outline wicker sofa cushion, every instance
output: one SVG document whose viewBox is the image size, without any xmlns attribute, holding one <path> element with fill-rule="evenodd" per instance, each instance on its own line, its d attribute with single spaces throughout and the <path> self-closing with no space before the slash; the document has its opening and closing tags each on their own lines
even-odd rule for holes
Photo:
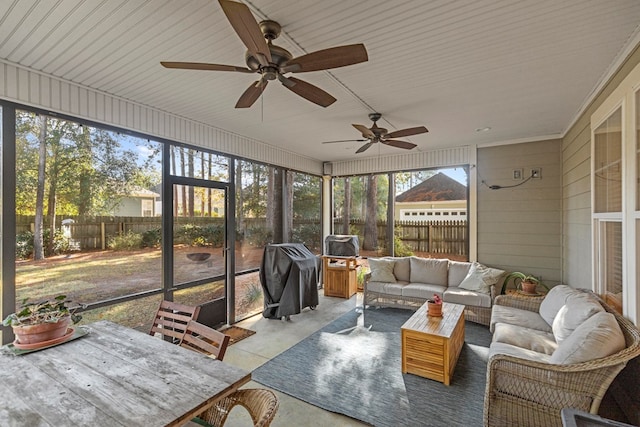
<svg viewBox="0 0 640 427">
<path fill-rule="evenodd" d="M 448 287 L 458 287 L 460 283 L 464 280 L 468 273 L 471 266 L 471 262 L 449 261 L 448 282 Z"/>
<path fill-rule="evenodd" d="M 553 323 L 552 328 L 555 339 L 559 344 L 574 332 L 575 329 L 589 318 L 595 314 L 604 311 L 602 307 L 593 295 L 584 293 L 571 295 L 567 298 L 567 302 L 560 310 L 556 316 Z"/>
<path fill-rule="evenodd" d="M 579 292 L 572 288 L 566 285 L 557 285 L 550 290 L 540 305 L 539 312 L 540 316 L 547 322 L 549 326 L 553 325 L 554 318 L 560 310 L 565 304 L 568 297 Z"/>
<path fill-rule="evenodd" d="M 552 332 L 552 328 L 537 312 L 500 305 L 494 305 L 492 309 L 490 328 L 491 332 L 494 332 L 495 325 L 499 323 L 505 323 L 522 327 L 540 330 L 546 332 Z"/>
<path fill-rule="evenodd" d="M 369 258 L 368 260 L 371 270 L 371 281 L 377 282 L 396 283 L 396 278 L 393 272 L 394 270 L 395 261 L 393 259 L 373 258 Z"/>
<path fill-rule="evenodd" d="M 448 287 L 444 293 L 444 301 L 468 306 L 473 306 L 491 308 L 492 304 L 492 299 L 490 294 L 477 292 L 457 287 Z"/>
<path fill-rule="evenodd" d="M 519 358 L 537 362 L 548 363 L 551 356 L 539 352 L 505 343 L 495 342 L 490 345 L 489 354 L 489 358 L 495 355 L 507 355 L 517 357 Z M 501 375 L 502 380 L 510 380 L 509 375 Z"/>
<path fill-rule="evenodd" d="M 407 257 L 394 257 L 393 259 L 395 263 L 393 272 L 395 276 L 398 281 L 403 281 L 410 282 L 410 272 L 411 274 L 410 265 L 410 259 Z"/>
<path fill-rule="evenodd" d="M 369 291 L 398 296 L 402 296 L 402 291 L 407 282 L 397 282 L 393 283 L 385 282 L 374 282 L 372 281 L 367 284 Z"/>
<path fill-rule="evenodd" d="M 448 282 L 448 265 L 449 261 L 446 259 L 439 259 L 421 258 L 412 256 L 410 259 L 410 267 L 411 271 L 410 276 L 410 282 L 415 283 L 420 283 L 437 285 L 446 287 Z"/>
<path fill-rule="evenodd" d="M 545 354 L 552 355 L 558 346 L 552 333 L 542 331 L 503 323 L 495 324 L 492 342 L 498 342 L 512 345 Z"/>
<path fill-rule="evenodd" d="M 442 298 L 444 293 L 447 288 L 443 286 L 429 284 L 419 283 L 411 283 L 402 288 L 402 296 L 406 297 L 415 298 L 423 298 L 426 296 L 430 298 L 433 294 L 437 294 L 438 296 Z"/>
<path fill-rule="evenodd" d="M 593 315 L 576 328 L 571 335 L 564 340 L 550 357 L 549 362 L 553 364 L 568 364 L 579 363 L 597 359 L 611 355 L 625 348 L 626 344 L 624 336 L 616 319 L 613 314 L 603 311 Z"/>
</svg>

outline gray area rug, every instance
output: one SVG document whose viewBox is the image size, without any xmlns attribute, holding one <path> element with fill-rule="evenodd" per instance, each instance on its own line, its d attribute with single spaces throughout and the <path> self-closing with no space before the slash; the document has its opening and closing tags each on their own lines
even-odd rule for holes
<svg viewBox="0 0 640 427">
<path fill-rule="evenodd" d="M 482 425 L 486 365 L 491 335 L 487 327 L 470 322 L 465 323 L 465 344 L 461 352 L 450 386 L 414 375 L 401 373 L 401 350 L 400 327 L 414 312 L 409 310 L 386 308 L 364 310 L 360 308 L 349 312 L 253 371 L 252 379 L 264 385 L 329 411 L 340 413 L 375 426 L 471 426 Z"/>
</svg>

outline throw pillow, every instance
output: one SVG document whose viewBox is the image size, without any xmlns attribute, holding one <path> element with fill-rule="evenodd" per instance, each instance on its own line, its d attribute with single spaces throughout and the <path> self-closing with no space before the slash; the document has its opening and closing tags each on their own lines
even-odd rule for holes
<svg viewBox="0 0 640 427">
<path fill-rule="evenodd" d="M 448 259 L 440 259 L 424 258 L 413 256 L 410 259 L 410 282 L 428 284 L 447 287 L 448 269 Z"/>
<path fill-rule="evenodd" d="M 391 259 L 372 258 L 368 258 L 368 260 L 371 272 L 371 276 L 370 281 L 375 282 L 380 282 L 395 283 L 396 279 L 393 273 L 395 261 Z"/>
<path fill-rule="evenodd" d="M 502 270 L 488 267 L 476 262 L 473 262 L 466 277 L 463 280 L 457 287 L 478 292 L 490 294 L 491 286 L 496 284 L 499 278 L 506 272 Z"/>
<path fill-rule="evenodd" d="M 585 362 L 612 355 L 613 354 L 623 349 L 626 345 L 624 336 L 613 314 L 604 311 L 595 314 L 585 321 L 572 332 L 558 347 L 551 356 L 549 362 L 555 364 L 569 364 Z"/>
<path fill-rule="evenodd" d="M 593 315 L 604 310 L 595 297 L 587 293 L 570 295 L 567 299 L 566 303 L 559 311 L 553 321 L 552 328 L 555 339 L 558 344 L 565 340 L 576 328 Z"/>
</svg>

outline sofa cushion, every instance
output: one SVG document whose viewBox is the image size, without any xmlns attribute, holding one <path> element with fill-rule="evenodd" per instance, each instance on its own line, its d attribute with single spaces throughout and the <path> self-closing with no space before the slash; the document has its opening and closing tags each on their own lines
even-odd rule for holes
<svg viewBox="0 0 640 427">
<path fill-rule="evenodd" d="M 472 264 L 473 263 L 467 262 L 453 261 L 449 261 L 448 276 L 448 287 L 457 286 L 462 282 L 467 275 Z"/>
<path fill-rule="evenodd" d="M 505 323 L 528 328 L 540 330 L 546 332 L 552 332 L 552 328 L 537 312 L 506 306 L 498 305 L 494 305 L 492 309 L 490 328 L 491 332 L 494 332 L 494 326 L 498 323 Z"/>
<path fill-rule="evenodd" d="M 593 315 L 604 310 L 602 306 L 593 295 L 584 293 L 571 295 L 567 298 L 566 303 L 559 311 L 553 322 L 552 328 L 555 339 L 559 344 L 569 336 L 576 328 Z"/>
<path fill-rule="evenodd" d="M 443 286 L 421 283 L 416 283 L 412 282 L 402 288 L 402 296 L 406 297 L 419 298 L 429 299 L 435 294 L 442 298 L 444 292 L 447 288 Z"/>
<path fill-rule="evenodd" d="M 491 295 L 468 290 L 457 287 L 448 287 L 443 294 L 443 300 L 446 302 L 461 304 L 468 306 L 491 307 L 492 303 Z"/>
<path fill-rule="evenodd" d="M 375 258 L 369 258 L 368 260 L 371 272 L 371 276 L 370 280 L 376 282 L 384 282 L 391 283 L 396 282 L 396 278 L 393 273 L 395 262 L 393 259 Z"/>
<path fill-rule="evenodd" d="M 539 310 L 540 316 L 550 325 L 552 325 L 556 315 L 565 304 L 568 296 L 580 292 L 566 285 L 557 285 L 550 290 L 541 303 Z"/>
<path fill-rule="evenodd" d="M 410 266 L 411 270 L 410 277 L 410 282 L 415 283 L 421 283 L 432 284 L 446 287 L 448 279 L 448 265 L 449 261 L 446 259 L 441 259 L 421 258 L 412 256 L 410 259 Z"/>
<path fill-rule="evenodd" d="M 614 315 L 604 311 L 595 314 L 586 320 L 581 324 L 562 342 L 551 356 L 549 362 L 555 364 L 566 364 L 579 363 L 597 359 L 611 355 L 625 348 L 625 341 L 624 336 Z"/>
<path fill-rule="evenodd" d="M 497 342 L 490 345 L 489 358 L 497 354 L 508 355 L 523 359 L 545 363 L 548 363 L 551 356 L 531 350 L 504 343 Z"/>
<path fill-rule="evenodd" d="M 409 257 L 396 257 L 392 258 L 395 262 L 393 273 L 398 281 L 405 281 L 410 282 L 410 271 L 411 273 L 410 265 L 410 261 Z"/>
<path fill-rule="evenodd" d="M 407 285 L 407 282 L 397 282 L 393 283 L 383 282 L 375 282 L 371 281 L 366 284 L 366 290 L 381 293 L 400 296 L 402 292 L 403 287 Z"/>
<path fill-rule="evenodd" d="M 508 344 L 549 355 L 553 354 L 558 346 L 552 333 L 503 323 L 499 323 L 495 325 L 492 342 L 498 342 Z"/>
</svg>

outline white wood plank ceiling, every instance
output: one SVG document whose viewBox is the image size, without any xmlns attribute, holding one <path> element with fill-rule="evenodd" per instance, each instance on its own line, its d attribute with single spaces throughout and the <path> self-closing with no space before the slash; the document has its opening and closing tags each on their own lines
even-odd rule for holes
<svg viewBox="0 0 640 427">
<path fill-rule="evenodd" d="M 244 0 L 258 21 L 269 18 L 282 24 L 283 33 L 274 43 L 288 49 L 294 56 L 338 45 L 364 43 L 369 53 L 369 62 L 337 69 L 296 75 L 334 95 L 339 101 L 325 109 L 305 100 L 272 81 L 262 97 L 250 109 L 234 109 L 235 102 L 256 76 L 238 73 L 168 70 L 159 65 L 160 60 L 216 63 L 243 66 L 245 48 L 215 0 L 1 0 L 0 5 L 0 59 L 8 62 L 248 137 L 324 162 L 401 153 L 405 150 L 383 146 L 355 155 L 360 143 L 320 144 L 324 141 L 361 137 L 351 123 L 370 125 L 367 114 L 376 110 L 384 115 L 379 124 L 392 130 L 425 125 L 430 133 L 403 138 L 417 144 L 417 151 L 563 135 L 610 69 L 637 40 L 640 21 L 640 2 L 636 0 L 522 0 Z M 490 126 L 488 133 L 475 131 Z"/>
</svg>

